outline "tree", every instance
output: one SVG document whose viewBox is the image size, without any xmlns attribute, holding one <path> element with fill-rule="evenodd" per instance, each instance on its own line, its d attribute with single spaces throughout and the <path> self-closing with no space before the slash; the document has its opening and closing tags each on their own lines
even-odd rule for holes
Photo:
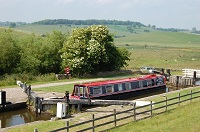
<svg viewBox="0 0 200 132">
<path fill-rule="evenodd" d="M 77 75 L 81 75 L 87 73 L 96 73 L 100 71 L 109 71 L 119 69 L 119 68 L 127 65 L 126 60 L 130 60 L 128 55 L 130 55 L 123 52 L 114 46 L 113 41 L 113 36 L 109 33 L 108 28 L 108 27 L 100 25 L 98 26 L 92 26 L 85 28 L 77 28 L 72 31 L 72 35 L 68 38 L 68 40 L 64 45 L 62 51 L 63 67 L 70 66 L 70 68 L 76 76 Z M 126 58 L 124 55 L 126 54 Z"/>
<path fill-rule="evenodd" d="M 192 32 L 196 32 L 197 31 L 196 27 L 193 27 L 192 30 Z"/>
<path fill-rule="evenodd" d="M 16 68 L 18 63 L 19 63 L 20 58 L 19 53 L 19 49 L 17 45 L 16 46 L 16 41 L 13 37 L 12 34 L 12 30 L 8 29 L 10 30 L 5 30 L 0 36 L 0 50 L 1 48 L 0 56 L 1 60 L 0 58 L 0 74 L 2 75 L 6 73 L 11 74 L 13 71 L 14 73 L 15 68 Z"/>
<path fill-rule="evenodd" d="M 15 28 L 16 27 L 16 23 L 15 22 L 11 22 L 9 25 L 10 28 Z"/>
<path fill-rule="evenodd" d="M 156 26 L 154 25 L 151 26 L 153 27 L 151 28 L 156 29 Z"/>
<path fill-rule="evenodd" d="M 33 34 L 27 37 L 23 40 L 21 38 L 20 45 L 20 51 L 21 59 L 19 64 L 18 65 L 18 72 L 22 72 L 34 74 L 35 75 L 39 74 L 54 73 L 58 73 L 62 71 L 61 66 L 62 62 L 60 49 L 61 50 L 63 46 L 63 44 L 66 38 L 65 34 L 61 34 L 63 33 L 59 31 L 53 31 L 52 33 L 48 33 L 46 36 L 46 37 L 37 36 Z"/>
<path fill-rule="evenodd" d="M 59 51 L 62 49 L 64 41 L 65 41 L 66 37 L 67 36 L 60 31 L 55 31 L 55 30 L 50 34 L 48 33 L 44 41 L 41 46 L 39 55 L 40 54 L 39 58 L 41 61 L 40 68 L 40 73 L 50 73 L 48 72 L 59 73 L 61 70 L 62 72 L 61 66 L 62 62 L 61 55 L 62 53 Z"/>
<path fill-rule="evenodd" d="M 30 34 L 32 35 L 26 37 L 26 38 L 22 39 L 21 38 L 19 43 L 20 51 L 20 63 L 18 65 L 17 69 L 18 73 L 28 73 L 36 75 L 41 73 L 39 73 L 40 63 L 41 65 L 41 60 L 39 59 L 41 46 L 42 44 L 42 37 L 39 37 L 34 34 Z"/>
</svg>

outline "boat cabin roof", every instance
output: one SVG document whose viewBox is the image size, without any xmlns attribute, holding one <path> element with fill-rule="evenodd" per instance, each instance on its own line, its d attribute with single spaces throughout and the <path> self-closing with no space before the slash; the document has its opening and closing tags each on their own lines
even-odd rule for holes
<svg viewBox="0 0 200 132">
<path fill-rule="evenodd" d="M 92 82 L 80 84 L 73 85 L 76 86 L 88 86 L 86 87 L 91 86 L 97 86 L 106 85 L 113 84 L 122 83 L 135 81 L 140 80 L 151 79 L 155 79 L 153 78 L 160 77 L 155 74 L 151 74 L 153 75 L 147 75 L 137 78 L 130 78 L 115 80 L 109 80 L 94 82 Z"/>
</svg>

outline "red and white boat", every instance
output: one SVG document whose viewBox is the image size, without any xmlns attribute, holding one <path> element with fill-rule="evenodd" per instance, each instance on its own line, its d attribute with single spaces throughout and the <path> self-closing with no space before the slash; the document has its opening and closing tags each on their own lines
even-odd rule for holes
<svg viewBox="0 0 200 132">
<path fill-rule="evenodd" d="M 163 91 L 163 93 L 166 89 L 166 81 L 165 76 L 161 75 L 154 74 L 150 75 L 146 75 L 138 78 L 131 78 L 116 80 L 110 80 L 94 82 L 86 83 L 82 84 L 78 84 L 74 85 L 74 89 L 72 95 L 71 93 L 70 99 L 117 99 L 125 99 L 140 95 L 147 94 L 153 92 Z"/>
</svg>

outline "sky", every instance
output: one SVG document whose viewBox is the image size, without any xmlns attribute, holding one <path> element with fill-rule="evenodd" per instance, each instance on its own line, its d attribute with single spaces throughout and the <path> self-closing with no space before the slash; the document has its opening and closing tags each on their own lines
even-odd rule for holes
<svg viewBox="0 0 200 132">
<path fill-rule="evenodd" d="M 200 0 L 0 0 L 0 21 L 3 22 L 7 21 L 16 22 L 27 22 L 29 23 L 41 20 L 48 19 L 59 19 L 82 20 L 92 19 L 105 20 L 118 20 L 140 22 L 146 25 L 154 25 L 158 28 L 170 28 L 187 29 L 191 29 L 195 26 L 197 30 L 200 30 Z"/>
</svg>

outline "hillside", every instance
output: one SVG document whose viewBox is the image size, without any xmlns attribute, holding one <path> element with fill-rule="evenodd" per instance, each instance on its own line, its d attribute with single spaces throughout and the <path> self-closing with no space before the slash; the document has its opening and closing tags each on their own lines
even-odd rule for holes
<svg viewBox="0 0 200 132">
<path fill-rule="evenodd" d="M 129 49 L 132 54 L 131 59 L 127 68 L 132 70 L 136 68 L 139 68 L 146 65 L 155 67 L 159 67 L 175 69 L 190 68 L 200 68 L 200 35 L 193 34 L 181 32 L 168 32 L 156 30 L 152 28 L 144 27 L 132 27 L 132 30 L 128 29 L 128 26 L 122 25 L 108 25 L 110 31 L 114 36 L 114 40 L 115 44 L 119 47 L 124 47 Z M 73 25 L 69 26 L 63 25 L 36 25 L 30 24 L 26 25 L 18 26 L 14 29 L 19 36 L 23 36 L 25 32 L 26 33 L 34 33 L 39 35 L 44 34 L 53 30 L 58 30 L 64 33 L 70 33 L 73 28 L 80 27 L 84 27 L 87 25 Z"/>
</svg>

